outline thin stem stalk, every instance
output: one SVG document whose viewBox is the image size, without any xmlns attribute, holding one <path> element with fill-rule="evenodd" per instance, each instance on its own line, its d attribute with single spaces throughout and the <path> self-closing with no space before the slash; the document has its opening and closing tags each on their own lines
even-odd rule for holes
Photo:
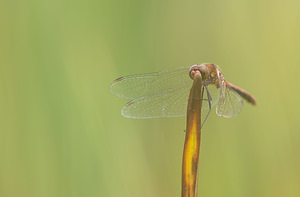
<svg viewBox="0 0 300 197">
<path fill-rule="evenodd" d="M 200 148 L 201 130 L 201 117 L 202 95 L 202 78 L 200 73 L 196 73 L 194 79 L 193 85 L 190 91 L 188 106 L 187 111 L 187 120 L 185 141 L 184 146 L 182 168 L 182 197 L 196 197 L 197 195 L 198 168 Z"/>
</svg>

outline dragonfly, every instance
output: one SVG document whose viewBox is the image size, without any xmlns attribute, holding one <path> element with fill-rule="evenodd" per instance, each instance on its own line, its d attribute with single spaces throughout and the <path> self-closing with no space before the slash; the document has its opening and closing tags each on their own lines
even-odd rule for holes
<svg viewBox="0 0 300 197">
<path fill-rule="evenodd" d="M 202 76 L 202 87 L 198 88 L 203 88 L 202 97 L 202 111 L 209 110 L 205 120 L 210 112 L 212 107 L 216 105 L 216 115 L 228 118 L 237 116 L 241 111 L 243 104 L 243 98 L 251 104 L 256 105 L 256 99 L 250 94 L 244 90 L 228 82 L 225 78 L 220 68 L 215 64 L 209 63 L 205 63 L 200 65 L 187 66 L 183 66 L 168 70 L 158 72 L 125 76 L 115 79 L 110 86 L 110 91 L 113 95 L 130 100 L 123 108 L 121 112 L 122 115 L 129 118 L 142 119 L 166 117 L 179 117 L 186 116 L 189 93 L 193 83 L 193 76 L 198 69 Z"/>
</svg>

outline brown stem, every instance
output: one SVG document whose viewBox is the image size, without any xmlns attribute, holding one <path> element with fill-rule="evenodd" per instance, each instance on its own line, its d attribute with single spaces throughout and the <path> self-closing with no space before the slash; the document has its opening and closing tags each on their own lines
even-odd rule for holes
<svg viewBox="0 0 300 197">
<path fill-rule="evenodd" d="M 202 78 L 200 73 L 196 73 L 194 79 L 193 85 L 190 91 L 188 106 L 187 111 L 187 118 L 186 133 L 184 147 L 183 155 L 182 172 L 182 197 L 196 197 L 197 195 L 198 166 L 200 146 L 201 132 L 200 134 L 201 124 L 201 117 L 202 95 L 201 91 L 202 87 Z"/>
</svg>

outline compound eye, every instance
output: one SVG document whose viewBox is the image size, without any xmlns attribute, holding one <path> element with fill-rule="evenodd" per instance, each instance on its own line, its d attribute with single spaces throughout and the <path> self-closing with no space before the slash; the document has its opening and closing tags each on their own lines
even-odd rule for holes
<svg viewBox="0 0 300 197">
<path fill-rule="evenodd" d="M 197 65 L 192 65 L 194 66 L 191 66 L 189 71 L 189 75 L 191 79 L 194 79 L 194 76 L 197 71 L 200 71 Z"/>
</svg>

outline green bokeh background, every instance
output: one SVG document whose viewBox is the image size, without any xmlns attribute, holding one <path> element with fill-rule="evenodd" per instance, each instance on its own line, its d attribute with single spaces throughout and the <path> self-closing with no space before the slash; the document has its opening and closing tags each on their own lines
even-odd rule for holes
<svg viewBox="0 0 300 197">
<path fill-rule="evenodd" d="M 85 1 L 49 0 L 10 1 L 2 0 L 0 6 L 0 197 L 113 197 L 117 196 L 128 197 L 181 196 L 181 163 L 184 138 L 185 118 L 169 118 L 142 120 L 128 119 L 121 116 L 120 109 L 128 101 L 112 96 L 107 88 L 115 78 L 125 75 L 158 71 L 179 66 L 212 62 L 220 65 L 227 80 L 251 92 L 258 99 L 258 106 L 254 107 L 246 103 L 240 115 L 231 119 L 221 118 L 212 113 L 203 128 L 199 172 L 199 196 L 208 197 L 295 197 L 300 196 L 300 123 L 299 119 L 300 25 L 299 0 L 275 1 L 268 0 L 156 1 L 139 1 L 135 0 L 115 1 L 89 0 Z"/>
</svg>

